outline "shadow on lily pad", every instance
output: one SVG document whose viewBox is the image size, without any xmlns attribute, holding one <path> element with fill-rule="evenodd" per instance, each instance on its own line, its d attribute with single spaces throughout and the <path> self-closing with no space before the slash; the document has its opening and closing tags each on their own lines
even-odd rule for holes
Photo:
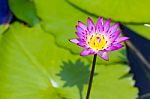
<svg viewBox="0 0 150 99">
<path fill-rule="evenodd" d="M 88 78 L 90 73 L 89 66 L 90 65 L 86 65 L 82 62 L 80 61 L 82 60 L 78 60 L 74 63 L 70 61 L 66 62 L 63 62 L 63 66 L 62 64 L 61 69 L 62 69 L 57 75 L 61 77 L 61 80 L 65 81 L 64 85 L 62 86 L 64 87 L 68 87 L 77 86 L 78 90 L 79 90 L 80 98 L 81 99 L 83 99 L 82 93 L 83 89 L 83 86 L 88 83 Z"/>
</svg>

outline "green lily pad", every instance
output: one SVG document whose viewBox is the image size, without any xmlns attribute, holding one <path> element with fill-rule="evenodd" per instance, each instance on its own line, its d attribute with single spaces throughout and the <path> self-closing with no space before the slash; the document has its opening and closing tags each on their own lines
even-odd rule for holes
<svg viewBox="0 0 150 99">
<path fill-rule="evenodd" d="M 0 36 L 2 34 L 8 29 L 9 25 L 10 24 L 3 24 L 5 25 L 0 25 Z"/>
<path fill-rule="evenodd" d="M 75 26 L 79 20 L 86 22 L 88 15 L 87 15 L 72 7 L 63 0 L 43 0 L 34 0 L 35 6 L 39 17 L 41 18 L 43 27 L 44 30 L 53 34 L 56 38 L 56 42 L 59 46 L 64 47 L 70 50 L 74 53 L 79 53 L 80 50 L 81 52 L 81 48 L 80 48 L 75 45 L 70 43 L 69 40 L 76 37 L 75 32 Z M 59 9 L 57 8 L 61 6 L 61 9 Z"/>
<path fill-rule="evenodd" d="M 127 74 L 129 71 L 129 67 L 125 65 L 121 64 L 115 64 L 113 65 L 107 65 L 109 66 L 103 65 L 97 65 L 96 69 L 96 73 L 98 73 L 97 77 L 96 75 L 93 82 L 93 87 L 92 91 L 91 96 L 92 99 L 98 99 L 96 98 L 103 99 L 136 99 L 138 97 L 137 92 L 138 94 L 138 90 L 136 88 L 130 87 L 134 85 L 134 81 L 133 81 L 131 76 L 127 76 Z M 127 91 L 128 90 L 130 91 Z"/>
<path fill-rule="evenodd" d="M 127 27 L 137 33 L 141 36 L 146 37 L 144 38 L 150 39 L 150 26 L 147 24 L 143 25 L 145 24 L 141 25 L 126 25 Z"/>
<path fill-rule="evenodd" d="M 72 57 L 72 61 L 74 61 L 81 58 L 80 56 L 76 56 L 71 54 L 68 50 L 61 49 L 55 45 L 53 36 L 41 30 L 40 25 L 37 26 L 33 28 L 29 28 L 25 26 L 18 23 L 16 23 L 12 25 L 11 26 L 7 33 L 5 33 L 2 37 L 0 44 L 1 47 L 0 52 L 0 60 L 1 58 L 0 67 L 0 78 L 1 80 L 0 85 L 1 83 L 0 92 L 0 98 L 5 99 L 28 99 L 26 98 L 33 99 L 49 99 L 52 97 L 55 99 L 67 98 L 72 97 L 70 94 L 66 93 L 68 91 L 61 91 L 60 87 L 56 88 L 53 84 L 58 77 L 56 75 L 60 69 L 60 65 L 65 61 L 66 61 Z M 59 81 L 56 85 L 60 86 Z M 71 88 L 72 91 L 73 90 L 75 88 Z M 76 96 L 78 95 L 77 93 Z"/>
<path fill-rule="evenodd" d="M 150 1 L 148 0 L 141 1 L 141 0 L 136 1 L 132 0 L 122 0 L 124 1 L 118 0 L 93 0 L 65 0 L 68 1 L 75 7 L 77 6 L 79 8 L 83 10 L 85 11 L 83 12 L 88 12 L 93 14 L 97 16 L 104 16 L 105 18 L 109 18 L 109 17 L 116 21 L 119 21 L 127 23 L 146 23 L 150 22 L 150 18 L 149 7 Z"/>
<path fill-rule="evenodd" d="M 39 18 L 37 16 L 35 8 L 33 2 L 30 0 L 9 0 L 9 6 L 11 10 L 17 18 L 32 26 L 39 22 Z"/>
<path fill-rule="evenodd" d="M 89 67 L 90 63 L 84 58 L 77 55 L 72 54 L 67 50 L 61 48 L 56 45 L 54 37 L 48 33 L 43 31 L 39 24 L 34 27 L 27 27 L 19 23 L 13 23 L 10 28 L 2 37 L 0 43 L 1 48 L 0 49 L 0 61 L 1 59 L 0 66 L 0 98 L 3 99 L 52 99 L 50 98 L 57 99 L 81 99 L 81 96 L 84 97 L 86 92 L 87 86 L 87 81 L 89 73 Z M 92 99 L 102 98 L 103 99 L 136 99 L 138 91 L 134 86 L 134 82 L 131 77 L 124 77 L 129 71 L 129 67 L 122 64 L 114 64 L 112 65 L 97 65 L 96 70 L 92 91 L 91 95 Z M 63 72 L 63 68 L 67 67 L 67 71 Z M 82 90 L 78 89 L 82 87 Z M 67 84 L 64 86 L 65 82 Z M 63 78 L 62 80 L 59 78 Z M 68 79 L 65 78 L 70 78 Z"/>
<path fill-rule="evenodd" d="M 77 24 L 78 20 L 83 21 L 85 24 L 87 19 L 88 16 L 90 16 L 86 14 L 68 4 L 65 0 L 52 0 L 54 1 L 48 0 L 34 0 L 38 15 L 42 20 L 42 27 L 45 31 L 50 33 L 54 35 L 56 39 L 56 44 L 62 48 L 67 49 L 71 52 L 77 55 L 81 52 L 82 48 L 77 46 L 78 45 L 73 44 L 69 42 L 69 38 L 70 39 L 78 37 L 75 34 L 75 25 Z M 108 64 L 114 62 L 116 62 L 115 63 L 124 61 L 125 60 L 120 57 L 124 56 L 122 54 L 123 49 L 110 53 L 109 54 L 110 58 L 109 62 L 107 62 L 99 58 L 98 63 L 102 63 Z M 91 62 L 91 58 L 94 56 L 89 56 L 87 57 Z M 96 22 L 97 18 L 93 18 L 95 17 L 91 18 Z M 61 6 L 61 9 L 58 9 L 58 6 Z M 100 62 L 99 61 L 100 59 Z"/>
<path fill-rule="evenodd" d="M 0 25 L 0 39 L 1 41 L 2 34 L 8 29 L 9 25 L 10 24 L 2 24 L 4 25 Z"/>
</svg>

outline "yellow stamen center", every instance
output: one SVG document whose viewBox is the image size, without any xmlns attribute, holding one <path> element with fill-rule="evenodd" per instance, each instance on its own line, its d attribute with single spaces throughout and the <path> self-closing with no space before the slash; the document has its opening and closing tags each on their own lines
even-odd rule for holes
<svg viewBox="0 0 150 99">
<path fill-rule="evenodd" d="M 105 37 L 99 34 L 94 34 L 96 35 L 89 35 L 87 42 L 88 40 L 88 44 L 90 47 L 91 48 L 95 50 L 102 50 L 106 47 L 107 43 L 106 39 L 104 38 Z"/>
</svg>

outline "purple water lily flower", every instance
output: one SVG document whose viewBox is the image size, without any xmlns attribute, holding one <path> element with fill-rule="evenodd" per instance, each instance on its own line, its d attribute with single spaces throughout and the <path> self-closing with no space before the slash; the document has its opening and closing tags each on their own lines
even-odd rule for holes
<svg viewBox="0 0 150 99">
<path fill-rule="evenodd" d="M 123 47 L 123 45 L 119 43 L 123 42 L 129 38 L 124 36 L 118 36 L 120 35 L 122 31 L 120 30 L 118 30 L 119 24 L 120 23 L 115 23 L 114 25 L 110 26 L 111 21 L 109 18 L 104 24 L 102 17 L 99 17 L 96 25 L 95 26 L 93 22 L 89 17 L 87 21 L 88 23 L 87 27 L 83 22 L 79 21 L 77 26 L 76 27 L 77 32 L 76 33 L 78 37 L 79 38 L 69 40 L 79 46 L 83 47 L 84 49 L 80 54 L 81 56 L 85 56 L 91 54 L 96 54 L 98 55 L 105 60 L 108 60 L 108 52 L 114 51 L 119 49 Z"/>
</svg>

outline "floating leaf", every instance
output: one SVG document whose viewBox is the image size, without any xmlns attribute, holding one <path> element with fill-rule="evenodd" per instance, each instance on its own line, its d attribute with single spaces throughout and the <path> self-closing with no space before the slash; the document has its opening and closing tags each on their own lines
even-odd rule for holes
<svg viewBox="0 0 150 99">
<path fill-rule="evenodd" d="M 109 17 L 116 21 L 119 21 L 127 23 L 146 23 L 150 22 L 150 18 L 149 7 L 150 2 L 149 0 L 139 1 L 141 0 L 136 1 L 132 0 L 126 0 L 122 1 L 118 0 L 93 0 L 65 0 L 67 1 L 75 7 L 78 8 L 83 11 L 86 12 L 90 13 L 96 16 L 103 16 L 107 18 L 109 18 Z"/>
<path fill-rule="evenodd" d="M 76 24 L 78 20 L 80 20 L 86 23 L 87 17 L 90 16 L 82 12 L 68 4 L 65 0 L 34 0 L 37 11 L 37 12 L 39 16 L 42 20 L 42 26 L 44 30 L 48 32 L 53 34 L 55 36 L 56 40 L 56 44 L 61 47 L 67 49 L 73 53 L 78 55 L 82 49 L 81 47 L 77 47 L 75 44 L 71 44 L 68 40 L 76 37 L 75 32 L 75 24 Z M 117 51 L 110 53 L 109 52 L 110 60 L 111 61 L 107 62 L 99 58 L 98 62 L 101 63 L 109 64 L 113 62 L 118 63 L 118 62 L 122 62 L 125 60 L 120 57 L 124 56 L 122 54 L 123 49 Z M 88 59 L 91 61 L 92 56 L 91 58 L 89 55 Z M 58 6 L 61 6 L 61 9 L 58 9 Z M 98 18 L 92 18 L 95 20 Z M 100 62 L 99 61 L 100 59 Z"/>
<path fill-rule="evenodd" d="M 134 85 L 134 81 L 133 81 L 131 76 L 127 76 L 127 74 L 129 71 L 129 67 L 125 65 L 121 64 L 113 64 L 115 65 L 111 65 L 105 66 L 107 65 L 101 65 L 96 67 L 96 73 L 98 73 L 97 77 L 96 75 L 93 82 L 93 86 L 91 95 L 92 99 L 98 99 L 96 98 L 107 99 L 136 99 L 137 97 L 138 90 L 136 88 L 130 87 Z"/>
<path fill-rule="evenodd" d="M 10 8 L 16 17 L 19 19 L 32 26 L 33 25 L 34 25 L 39 22 L 39 20 L 36 13 L 34 5 L 32 1 L 33 0 L 9 0 L 9 4 Z"/>
<path fill-rule="evenodd" d="M 41 28 L 39 24 L 34 27 L 30 28 L 18 23 L 14 23 L 6 33 L 2 36 L 0 44 L 1 48 L 0 49 L 0 61 L 1 59 L 0 66 L 0 98 L 3 99 L 51 99 L 53 96 L 53 99 L 81 99 L 82 95 L 84 98 L 88 86 L 84 87 L 87 82 L 85 78 L 86 78 L 89 73 L 87 67 L 89 67 L 89 62 L 83 58 L 78 55 L 73 55 L 68 51 L 57 46 L 55 43 L 53 36 L 45 32 Z M 131 77 L 125 77 L 129 71 L 129 67 L 122 64 L 114 64 L 112 65 L 97 65 L 96 72 L 95 76 L 91 95 L 92 99 L 96 99 L 100 97 L 103 99 L 135 99 L 137 96 L 137 89 L 133 87 L 134 83 Z M 68 66 L 72 67 L 72 72 L 67 71 L 65 79 L 72 75 L 77 74 L 80 76 L 73 76 L 74 84 L 70 86 L 62 87 L 66 81 L 66 79 L 60 80 L 61 76 L 62 67 L 66 66 L 66 61 Z M 82 90 L 80 95 L 79 93 L 79 88 L 74 86 L 77 85 L 77 82 L 82 82 L 83 86 L 83 93 Z M 81 68 L 85 67 L 86 71 L 83 69 L 76 69 L 81 67 L 74 65 L 85 65 Z M 85 76 L 79 75 L 79 73 L 85 71 Z M 71 60 L 71 64 L 67 63 Z M 85 77 L 82 79 L 79 77 Z M 86 81 L 80 81 L 84 80 Z"/>
<path fill-rule="evenodd" d="M 0 25 L 0 35 L 6 31 L 8 29 L 9 25 L 10 24 L 2 24 L 4 25 Z"/>
<path fill-rule="evenodd" d="M 143 24 L 141 25 L 125 25 L 136 33 L 150 40 L 150 27 Z"/>
</svg>

